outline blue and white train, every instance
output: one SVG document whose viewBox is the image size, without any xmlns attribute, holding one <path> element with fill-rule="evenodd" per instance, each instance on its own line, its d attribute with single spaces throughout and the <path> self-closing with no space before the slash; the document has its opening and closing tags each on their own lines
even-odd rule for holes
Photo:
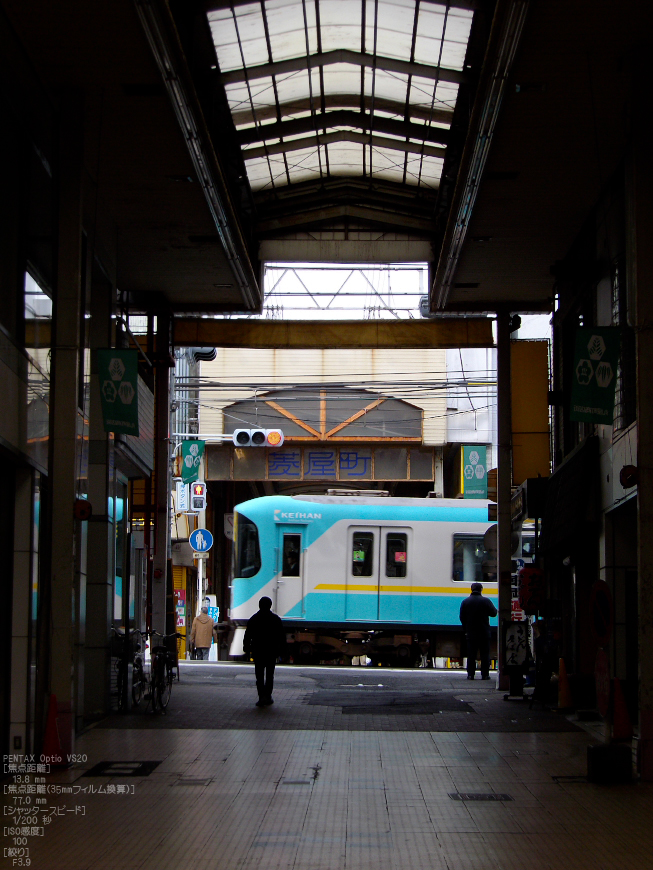
<svg viewBox="0 0 653 870">
<path fill-rule="evenodd" d="M 244 625 L 257 609 L 260 596 L 268 595 L 287 628 L 289 656 L 297 662 L 362 655 L 373 661 L 390 660 L 409 665 L 427 645 L 431 656 L 459 657 L 461 652 L 460 604 L 474 581 L 483 582 L 485 593 L 497 603 L 496 572 L 485 546 L 488 540 L 488 502 L 465 500 L 303 495 L 260 497 L 235 506 L 234 571 L 230 617 L 237 627 L 231 649 L 232 657 L 241 654 Z"/>
</svg>

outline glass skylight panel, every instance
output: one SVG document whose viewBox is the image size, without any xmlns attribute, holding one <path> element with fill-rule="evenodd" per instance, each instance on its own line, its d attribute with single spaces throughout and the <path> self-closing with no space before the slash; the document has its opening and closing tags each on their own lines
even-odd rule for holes
<svg viewBox="0 0 653 870">
<path fill-rule="evenodd" d="M 440 7 L 426 3 L 420 5 L 419 22 L 415 48 L 415 60 L 420 63 L 436 64 L 440 55 L 440 46 L 445 16 L 445 6 Z M 450 69 L 462 70 L 473 16 L 472 12 L 450 8 L 446 20 L 445 38 L 440 65 Z"/>
<path fill-rule="evenodd" d="M 405 2 L 385 2 L 381 1 L 378 5 L 377 36 L 376 55 L 410 61 L 415 5 L 414 0 L 405 0 Z M 368 3 L 369 22 L 374 23 L 374 3 Z M 370 43 L 366 46 L 367 52 L 373 52 L 373 32 L 369 35 Z"/>
<path fill-rule="evenodd" d="M 441 179 L 443 163 L 443 159 L 429 156 L 409 155 L 408 159 L 407 174 L 407 184 L 417 184 L 428 187 L 437 188 Z"/>
<path fill-rule="evenodd" d="M 221 71 L 225 71 L 242 68 L 242 61 L 235 24 L 230 9 L 208 12 L 208 19 Z"/>
<path fill-rule="evenodd" d="M 434 80 L 417 77 L 413 77 L 411 84 L 411 97 L 410 101 L 412 105 L 418 105 L 428 110 L 432 109 L 454 109 L 458 92 L 458 85 L 447 82 L 438 82 Z"/>
<path fill-rule="evenodd" d="M 277 61 L 304 56 L 306 52 L 306 39 L 303 10 L 301 0 L 268 0 L 265 6 L 273 60 Z M 317 41 L 316 20 L 314 3 L 307 0 L 306 5 L 306 16 L 308 28 L 309 46 L 310 53 L 315 53 L 317 49 Z"/>
<path fill-rule="evenodd" d="M 235 19 L 230 9 L 216 10 L 208 15 L 221 69 L 223 71 L 242 68 L 241 47 L 245 65 L 250 66 L 265 63 L 269 60 L 263 20 L 259 4 L 234 7 Z"/>
<path fill-rule="evenodd" d="M 321 37 L 323 52 L 339 49 L 347 49 L 359 52 L 361 48 L 361 29 L 362 7 L 360 0 L 329 0 L 320 4 Z"/>
<path fill-rule="evenodd" d="M 253 190 L 291 183 L 322 174 L 341 175 L 368 175 L 372 154 L 372 175 L 412 185 L 438 186 L 443 159 L 434 157 L 433 152 L 414 155 L 397 149 L 340 141 L 320 146 L 312 145 L 283 153 L 262 156 L 265 145 L 281 147 L 279 138 L 265 140 L 266 128 L 279 120 L 308 118 L 314 111 L 321 117 L 303 133 L 284 137 L 283 143 L 297 147 L 303 138 L 314 141 L 315 134 L 344 132 L 369 138 L 369 129 L 341 125 L 329 126 L 321 115 L 323 90 L 327 114 L 342 109 L 357 113 L 361 111 L 361 81 L 366 115 L 373 109 L 375 118 L 404 120 L 408 100 L 408 119 L 418 129 L 409 139 L 412 147 L 423 145 L 418 130 L 430 126 L 447 130 L 456 104 L 458 85 L 437 80 L 436 66 L 462 70 L 473 16 L 471 11 L 447 8 L 446 3 L 421 2 L 418 7 L 415 0 L 320 0 L 320 43 L 323 53 L 344 48 L 373 58 L 376 26 L 376 56 L 410 62 L 416 7 L 418 11 L 413 60 L 434 68 L 434 77 L 415 76 L 353 63 L 340 63 L 253 78 L 250 67 L 272 62 L 306 57 L 308 32 L 308 53 L 318 53 L 318 33 L 315 0 L 264 0 L 208 12 L 208 18 L 222 72 L 243 69 L 243 57 L 249 72 L 249 82 L 234 82 L 224 86 L 237 129 L 259 128 L 261 139 L 242 147 L 248 174 Z M 376 130 L 372 119 L 373 135 L 402 146 L 407 137 Z M 438 144 L 428 141 L 426 147 L 432 150 Z M 268 50 L 265 23 L 271 44 Z"/>
<path fill-rule="evenodd" d="M 403 181 L 403 171 L 405 154 L 401 152 L 380 147 L 373 147 L 371 150 L 371 165 L 373 177 L 379 177 L 394 181 Z M 367 154 L 369 161 L 370 151 L 368 148 Z"/>
<path fill-rule="evenodd" d="M 268 163 L 268 159 L 264 157 L 251 160 L 248 161 L 245 154 L 247 174 L 252 190 L 259 190 L 267 187 L 271 187 L 271 180 L 270 169 Z M 285 172 L 282 162 L 281 169 Z"/>
<path fill-rule="evenodd" d="M 299 183 L 303 181 L 315 179 L 320 177 L 320 159 L 322 166 L 322 173 L 326 169 L 324 152 L 322 147 L 320 155 L 317 148 L 313 148 L 291 152 L 287 156 L 287 161 L 289 169 L 289 173 L 292 183 Z"/>
<path fill-rule="evenodd" d="M 330 174 L 338 176 L 355 176 L 362 175 L 363 165 L 363 145 L 357 143 L 345 142 L 339 142 L 328 145 L 329 166 Z"/>
<path fill-rule="evenodd" d="M 231 111 L 236 112 L 245 108 L 251 108 L 250 95 L 255 107 L 258 105 L 275 105 L 272 77 L 268 77 L 251 81 L 248 89 L 247 84 L 243 83 L 228 84 L 225 88 Z"/>
<path fill-rule="evenodd" d="M 377 97 L 405 103 L 408 84 L 408 75 L 377 69 L 375 75 L 373 70 L 369 67 L 365 69 L 364 86 L 366 95 L 371 95 L 373 91 L 376 98 Z M 360 73 L 358 89 L 360 89 Z M 371 90 L 374 84 L 374 91 Z"/>
<path fill-rule="evenodd" d="M 293 100 L 309 97 L 309 74 L 307 70 L 303 70 L 294 73 L 281 75 L 276 77 L 277 93 L 281 103 L 289 102 Z M 316 69 L 311 71 L 311 83 L 314 100 L 320 94 L 319 71 Z"/>
<path fill-rule="evenodd" d="M 323 67 L 323 73 L 325 93 L 360 94 L 360 67 L 352 64 L 339 64 L 330 64 Z"/>
</svg>

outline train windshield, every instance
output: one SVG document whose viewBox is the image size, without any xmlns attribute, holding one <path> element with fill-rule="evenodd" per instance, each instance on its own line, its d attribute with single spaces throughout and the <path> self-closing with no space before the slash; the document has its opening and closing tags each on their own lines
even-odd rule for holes
<svg viewBox="0 0 653 870">
<path fill-rule="evenodd" d="M 236 539 L 234 577 L 248 578 L 254 576 L 261 569 L 261 562 L 258 529 L 254 523 L 242 514 L 236 514 Z"/>
<path fill-rule="evenodd" d="M 474 582 L 483 582 L 483 561 L 486 557 L 483 535 L 463 534 L 453 534 L 453 580 L 470 584 Z"/>
</svg>

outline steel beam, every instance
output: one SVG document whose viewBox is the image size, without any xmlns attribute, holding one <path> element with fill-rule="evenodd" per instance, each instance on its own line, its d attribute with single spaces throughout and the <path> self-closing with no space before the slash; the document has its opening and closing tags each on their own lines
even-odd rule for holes
<svg viewBox="0 0 653 870">
<path fill-rule="evenodd" d="M 244 160 L 259 158 L 272 154 L 286 153 L 338 142 L 352 142 L 407 153 L 444 158 L 446 151 L 444 147 L 413 143 L 402 140 L 389 138 L 346 130 L 339 130 L 331 133 L 315 135 L 253 148 L 242 151 Z"/>
<path fill-rule="evenodd" d="M 434 230 L 433 220 L 416 217 L 412 217 L 408 214 L 361 206 L 345 204 L 339 204 L 328 207 L 301 212 L 295 212 L 261 221 L 257 225 L 257 233 L 273 232 L 308 225 L 313 225 L 340 218 L 353 218 L 364 222 L 393 228 L 400 232 L 411 231 L 432 234 Z"/>
<path fill-rule="evenodd" d="M 375 96 L 373 102 L 370 95 L 365 95 L 362 99 L 360 93 L 326 94 L 320 98 L 320 103 L 327 109 L 338 109 L 353 108 L 360 110 L 362 101 L 365 110 L 373 109 L 394 114 L 404 119 L 406 113 L 406 103 Z M 256 106 L 255 115 L 250 108 L 232 113 L 233 120 L 235 127 L 278 118 L 276 104 Z M 408 105 L 408 119 L 416 118 L 423 121 L 450 125 L 453 119 L 453 111 L 434 108 L 426 108 L 420 105 Z M 306 97 L 287 102 L 281 102 L 278 107 L 281 117 L 298 114 L 303 111 L 310 112 L 312 108 L 310 97 Z"/>
<path fill-rule="evenodd" d="M 448 0 L 421 0 L 422 5 L 429 5 L 442 7 L 443 12 L 446 7 L 464 10 L 471 11 L 481 8 L 483 4 L 483 0 Z M 207 14 L 214 10 L 237 8 L 244 6 L 252 6 L 252 0 L 206 0 L 204 5 Z"/>
<path fill-rule="evenodd" d="M 423 321 L 402 320 L 398 321 L 280 321 L 240 319 L 219 320 L 177 317 L 174 322 L 174 342 L 176 347 L 199 346 L 269 348 L 381 348 L 444 348 L 493 347 L 492 322 L 491 318 L 446 318 L 441 320 Z"/>
<path fill-rule="evenodd" d="M 362 112 L 357 112 L 341 109 L 290 120 L 282 121 L 237 131 L 237 138 L 242 146 L 268 140 L 317 132 L 338 126 L 355 128 L 363 130 L 380 132 L 396 136 L 437 143 L 445 145 L 449 137 L 449 131 L 439 127 L 430 127 Z M 245 151 L 244 158 L 248 157 Z"/>
<path fill-rule="evenodd" d="M 466 82 L 467 76 L 460 71 L 432 65 L 418 63 L 343 49 L 335 50 L 274 62 L 241 68 L 221 73 L 220 78 L 223 85 L 236 84 L 336 64 L 348 64 L 450 83 L 461 84 Z"/>
</svg>

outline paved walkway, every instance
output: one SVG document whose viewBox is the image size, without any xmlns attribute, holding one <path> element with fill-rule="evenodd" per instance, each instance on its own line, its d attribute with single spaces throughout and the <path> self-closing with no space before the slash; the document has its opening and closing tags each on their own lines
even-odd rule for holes
<svg viewBox="0 0 653 870">
<path fill-rule="evenodd" d="M 100 725 L 104 728 L 186 728 L 275 730 L 316 729 L 357 731 L 439 732 L 448 731 L 574 731 L 578 727 L 538 704 L 531 710 L 527 704 L 506 703 L 496 688 L 496 680 L 468 682 L 464 671 L 411 670 L 368 668 L 299 668 L 295 666 L 277 666 L 275 676 L 275 705 L 261 709 L 254 706 L 257 699 L 253 665 L 217 664 L 181 662 L 181 683 L 174 684 L 172 698 L 166 717 L 154 716 L 144 702 L 132 715 L 112 715 Z"/>
<path fill-rule="evenodd" d="M 366 712 L 342 713 L 343 707 L 318 702 L 337 700 L 335 692 L 381 692 L 383 682 L 400 702 L 400 693 L 427 690 L 410 675 L 375 669 L 371 686 L 369 671 L 292 672 L 279 681 L 273 708 L 255 709 L 251 675 L 216 667 L 182 672 L 182 685 L 175 685 L 169 717 L 123 716 L 117 728 L 113 718 L 81 735 L 77 748 L 88 759 L 68 770 L 46 776 L 46 785 L 72 790 L 48 795 L 44 836 L 28 838 L 33 870 L 214 870 L 408 870 L 564 870 L 642 870 L 653 865 L 653 785 L 636 783 L 614 786 L 590 785 L 586 780 L 586 747 L 596 739 L 559 715 L 509 703 L 457 675 L 430 675 L 434 693 L 469 705 L 472 711 L 423 714 Z M 449 715 L 470 722 L 483 715 L 477 709 L 496 703 L 508 708 L 507 717 L 531 716 L 532 730 L 422 729 L 420 720 L 429 715 L 434 723 Z M 192 706 L 179 713 L 196 690 L 204 694 L 212 713 L 230 723 L 242 717 L 246 724 L 190 728 L 186 720 L 198 714 Z M 340 710 L 321 728 L 308 724 L 313 711 Z M 239 704 L 209 681 L 237 681 L 228 691 L 243 694 Z M 560 722 L 559 731 L 536 726 L 552 715 Z M 293 681 L 312 680 L 302 693 Z M 304 724 L 283 724 L 292 713 Z M 113 763 L 113 768 L 97 770 L 99 762 Z M 367 727 L 382 718 L 384 727 Z"/>
</svg>

